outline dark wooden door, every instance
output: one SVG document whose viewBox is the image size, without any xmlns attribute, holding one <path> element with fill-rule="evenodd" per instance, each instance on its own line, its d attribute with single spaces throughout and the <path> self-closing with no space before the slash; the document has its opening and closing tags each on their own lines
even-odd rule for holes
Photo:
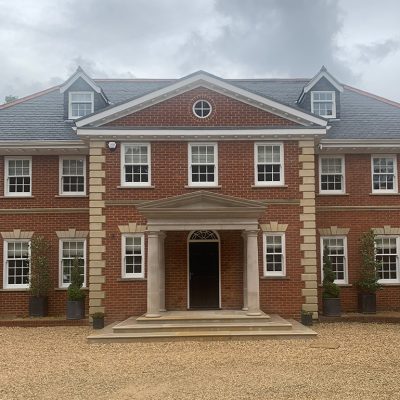
<svg viewBox="0 0 400 400">
<path fill-rule="evenodd" d="M 218 242 L 194 242 L 189 244 L 189 302 L 190 308 L 212 309 L 219 308 L 219 249 Z"/>
</svg>

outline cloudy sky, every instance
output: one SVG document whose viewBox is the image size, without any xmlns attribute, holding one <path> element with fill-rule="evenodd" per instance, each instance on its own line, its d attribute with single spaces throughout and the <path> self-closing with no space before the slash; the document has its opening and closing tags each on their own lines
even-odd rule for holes
<svg viewBox="0 0 400 400">
<path fill-rule="evenodd" d="M 138 0 L 0 0 L 0 104 L 9 93 L 20 97 L 64 81 L 80 65 L 94 78 L 168 78 L 181 77 L 200 68 L 225 78 L 288 77 L 312 77 L 323 63 L 340 81 L 400 102 L 400 1 L 394 0 Z"/>
</svg>

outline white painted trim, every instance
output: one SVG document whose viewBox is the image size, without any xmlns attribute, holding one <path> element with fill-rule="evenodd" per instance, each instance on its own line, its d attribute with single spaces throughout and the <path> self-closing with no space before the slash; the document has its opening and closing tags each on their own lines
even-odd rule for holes
<svg viewBox="0 0 400 400">
<path fill-rule="evenodd" d="M 254 145 L 254 185 L 258 187 L 270 187 L 283 186 L 285 181 L 285 176 L 284 169 L 285 171 L 284 154 L 284 144 L 280 142 L 255 142 Z M 258 181 L 258 168 L 257 170 L 258 162 L 257 152 L 258 146 L 280 146 L 280 164 L 281 166 L 280 181 L 274 182 L 268 182 Z"/>
<path fill-rule="evenodd" d="M 145 238 L 144 233 L 125 233 L 121 235 L 121 278 L 138 279 L 143 279 L 145 276 Z M 136 273 L 129 273 L 131 274 L 126 273 L 125 261 L 126 251 L 126 238 L 134 238 L 138 236 L 141 240 L 141 245 L 142 267 L 142 271 L 140 274 Z"/>
<path fill-rule="evenodd" d="M 151 187 L 151 144 L 147 142 L 127 142 L 121 144 L 120 165 L 120 183 L 122 187 L 142 188 L 143 187 Z M 125 182 L 125 146 L 146 146 L 148 154 L 148 182 Z"/>
<path fill-rule="evenodd" d="M 218 258 L 219 266 L 218 264 L 219 272 L 219 303 L 218 308 L 222 308 L 222 295 L 221 290 L 222 292 L 221 281 L 221 242 L 219 234 L 215 229 L 211 231 L 216 235 L 218 239 L 208 240 L 190 240 L 190 238 L 195 231 L 196 230 L 191 230 L 187 238 L 187 308 L 190 309 L 190 252 L 190 243 L 207 242 L 218 242 Z"/>
<path fill-rule="evenodd" d="M 75 120 L 83 117 L 81 116 L 73 116 L 72 113 L 72 102 L 73 104 L 71 97 L 76 94 L 90 94 L 91 98 L 91 103 L 90 101 L 91 107 L 91 113 L 95 112 L 94 111 L 94 96 L 93 92 L 85 91 L 75 91 L 73 92 L 69 92 L 68 95 L 68 119 Z M 84 103 L 88 104 L 90 102 L 78 102 L 80 103 Z"/>
<path fill-rule="evenodd" d="M 303 92 L 306 93 L 311 90 L 320 79 L 324 77 L 325 78 L 340 92 L 343 92 L 343 86 L 338 83 L 327 71 L 321 71 L 304 87 Z"/>
<path fill-rule="evenodd" d="M 212 104 L 208 101 L 204 99 L 199 99 L 194 102 L 192 107 L 192 111 L 195 117 L 202 119 L 208 118 L 211 114 L 213 110 Z M 198 102 L 203 102 L 207 103 L 210 109 L 209 113 L 205 116 L 199 116 L 195 111 L 195 107 Z"/>
<path fill-rule="evenodd" d="M 335 279 L 334 283 L 339 284 L 337 285 L 344 284 L 348 284 L 348 265 L 347 236 L 339 235 L 331 235 L 329 236 L 321 236 L 320 239 L 320 256 L 321 278 L 321 284 L 323 281 L 323 257 L 324 249 L 323 240 L 326 239 L 341 239 L 343 240 L 344 252 L 344 273 L 345 279 L 343 280 L 339 280 Z"/>
<path fill-rule="evenodd" d="M 371 157 L 371 183 L 372 193 L 382 194 L 383 193 L 398 193 L 398 183 L 397 162 L 397 155 L 395 154 L 372 154 Z M 389 158 L 393 159 L 394 179 L 393 190 L 374 189 L 373 180 L 374 171 L 373 166 L 373 162 L 374 158 Z"/>
<path fill-rule="evenodd" d="M 12 156 L 8 157 L 4 157 L 4 196 L 7 197 L 31 197 L 32 195 L 32 157 L 30 156 Z M 8 161 L 11 160 L 28 160 L 29 162 L 29 169 L 30 175 L 29 173 L 30 181 L 30 191 L 28 192 L 9 192 L 9 187 L 8 183 L 9 179 L 9 168 Z"/>
<path fill-rule="evenodd" d="M 291 119 L 299 118 L 307 123 L 314 123 L 321 126 L 327 126 L 327 121 L 278 102 L 253 93 L 222 80 L 204 73 L 200 72 L 191 76 L 184 78 L 173 84 L 122 104 L 110 108 L 83 119 L 81 119 L 75 123 L 79 127 L 98 122 L 103 123 L 109 119 L 116 119 L 129 114 L 135 111 L 139 108 L 147 107 L 175 96 L 180 93 L 191 90 L 200 86 L 209 88 L 212 90 L 221 92 L 225 95 L 247 103 L 260 108 L 266 107 L 271 111 L 279 115 L 284 114 L 284 118 Z"/>
<path fill-rule="evenodd" d="M 101 88 L 94 83 L 83 71 L 77 71 L 65 84 L 60 87 L 60 93 L 64 93 L 69 87 L 73 85 L 74 82 L 81 78 L 95 91 L 99 94 L 101 92 Z"/>
<path fill-rule="evenodd" d="M 392 235 L 377 235 L 376 234 L 375 239 L 390 238 L 395 238 L 396 240 L 396 271 L 397 279 L 380 279 L 379 278 L 378 283 L 382 284 L 399 283 L 400 281 L 400 264 L 399 260 L 400 254 L 400 236 Z M 375 242 L 375 246 L 376 248 L 376 244 Z"/>
<path fill-rule="evenodd" d="M 319 151 L 325 148 L 352 148 L 356 147 L 365 148 L 384 148 L 382 147 L 392 148 L 400 145 L 400 139 L 354 139 L 348 138 L 350 139 L 321 139 L 319 147 Z"/>
<path fill-rule="evenodd" d="M 59 240 L 59 266 L 58 270 L 59 278 L 59 288 L 68 288 L 70 285 L 70 283 L 63 283 L 63 279 L 62 278 L 63 274 L 62 267 L 62 261 L 63 257 L 62 250 L 62 246 L 63 242 L 82 242 L 84 243 L 83 247 L 84 273 L 84 280 L 82 288 L 83 287 L 87 288 L 87 242 L 86 238 L 62 238 L 60 239 Z"/>
<path fill-rule="evenodd" d="M 285 232 L 263 232 L 263 276 L 265 277 L 274 276 L 285 277 L 286 275 L 286 237 Z M 282 249 L 282 270 L 281 272 L 277 271 L 267 271 L 266 266 L 267 268 L 266 257 L 266 237 L 268 236 L 279 236 L 281 237 Z"/>
<path fill-rule="evenodd" d="M 188 186 L 193 187 L 214 187 L 218 186 L 218 177 L 219 173 L 218 168 L 218 144 L 214 142 L 197 142 L 195 143 L 188 143 Z M 192 163 L 192 146 L 213 146 L 214 150 L 214 182 L 192 182 L 192 169 L 191 171 Z"/>
<path fill-rule="evenodd" d="M 247 139 L 256 138 L 259 140 L 264 138 L 273 138 L 279 136 L 283 136 L 289 140 L 300 137 L 310 137 L 314 138 L 318 136 L 326 134 L 326 128 L 301 128 L 293 129 L 289 128 L 285 129 L 197 129 L 108 129 L 100 128 L 96 129 L 90 128 L 77 128 L 77 135 L 84 138 L 99 137 L 103 140 L 108 139 L 114 139 L 118 137 L 129 139 L 133 138 L 142 140 L 153 140 L 158 138 L 167 139 L 171 137 L 175 140 L 177 136 L 182 140 L 188 139 L 193 140 L 197 139 L 202 140 L 214 137 L 221 139 L 225 137 L 230 140 L 237 138 L 241 140 L 245 137 Z"/>
<path fill-rule="evenodd" d="M 70 156 L 64 155 L 66 156 L 59 156 L 59 195 L 65 196 L 69 196 L 86 195 L 86 183 L 87 179 L 86 172 L 86 157 L 84 156 Z M 63 189 L 62 181 L 63 173 L 63 161 L 66 160 L 83 160 L 83 168 L 84 186 L 84 190 L 80 192 L 64 192 Z"/>
<path fill-rule="evenodd" d="M 343 155 L 323 155 L 319 156 L 319 193 L 322 194 L 341 194 L 346 193 L 346 186 L 345 165 L 345 156 Z M 330 159 L 341 159 L 342 177 L 342 189 L 340 190 L 322 190 L 321 185 L 322 187 L 322 182 L 321 178 L 322 172 L 322 159 Z"/>
<path fill-rule="evenodd" d="M 3 242 L 3 288 L 6 289 L 28 289 L 29 287 L 29 283 L 27 284 L 8 284 L 8 270 L 7 266 L 8 254 L 8 246 L 9 242 L 27 242 L 28 244 L 28 260 L 30 260 L 31 252 L 31 246 L 30 248 L 31 239 L 5 239 Z M 29 271 L 31 270 L 30 263 L 29 265 Z"/>
<path fill-rule="evenodd" d="M 336 108 L 336 92 L 334 91 L 328 91 L 324 90 L 326 91 L 312 91 L 311 94 L 311 112 L 314 113 L 314 102 L 320 103 L 323 102 L 327 102 L 329 101 L 315 100 L 314 99 L 314 94 L 317 93 L 331 93 L 332 95 L 332 115 L 324 115 L 316 114 L 324 118 L 332 119 L 336 118 L 336 113 L 337 115 Z"/>
</svg>

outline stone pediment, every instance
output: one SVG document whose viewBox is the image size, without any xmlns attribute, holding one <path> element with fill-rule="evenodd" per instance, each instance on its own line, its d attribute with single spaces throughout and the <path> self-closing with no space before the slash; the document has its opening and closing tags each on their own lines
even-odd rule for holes
<svg viewBox="0 0 400 400">
<path fill-rule="evenodd" d="M 266 206 L 261 202 L 234 197 L 202 190 L 186 194 L 147 202 L 137 207 L 139 212 L 148 218 L 213 218 L 211 217 L 220 218 L 239 217 L 256 218 L 265 210 Z"/>
</svg>

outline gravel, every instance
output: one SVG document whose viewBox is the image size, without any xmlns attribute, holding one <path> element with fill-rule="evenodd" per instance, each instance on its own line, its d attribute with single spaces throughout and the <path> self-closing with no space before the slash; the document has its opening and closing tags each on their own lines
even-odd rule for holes
<svg viewBox="0 0 400 400">
<path fill-rule="evenodd" d="M 86 337 L 90 330 L 86 327 L 19 328 L 0 328 L 0 399 L 80 399 L 119 399 L 197 399 L 286 399 L 400 399 L 400 326 L 387 324 L 336 323 L 319 325 L 313 328 L 320 334 L 316 339 L 237 341 L 197 341 L 115 344 L 87 344 Z"/>
</svg>

